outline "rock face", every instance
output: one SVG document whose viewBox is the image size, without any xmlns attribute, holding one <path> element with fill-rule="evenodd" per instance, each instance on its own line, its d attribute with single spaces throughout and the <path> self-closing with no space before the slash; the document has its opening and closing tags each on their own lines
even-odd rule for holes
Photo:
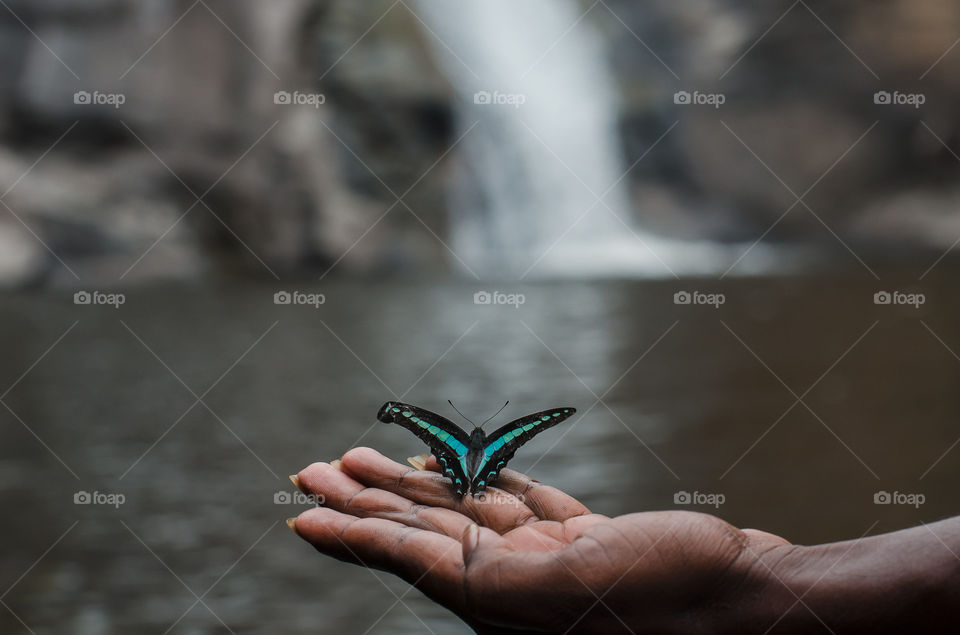
<svg viewBox="0 0 960 635">
<path fill-rule="evenodd" d="M 424 59 L 396 56 L 396 50 L 418 50 L 415 20 L 401 10 L 385 31 L 350 59 L 336 60 L 373 21 L 345 4 L 290 0 L 269 3 L 232 1 L 142 3 L 131 0 L 50 1 L 13 3 L 0 17 L 5 64 L 0 71 L 0 192 L 4 203 L 49 246 L 49 254 L 18 222 L 0 223 L 0 241 L 27 245 L 4 254 L 2 284 L 46 275 L 69 282 L 76 277 L 128 281 L 154 275 L 195 275 L 229 268 L 271 278 L 336 262 L 345 268 L 373 267 L 383 262 L 384 244 L 409 221 L 398 208 L 380 229 L 363 233 L 396 199 L 389 191 L 402 192 L 436 157 L 434 150 L 446 135 L 420 132 L 434 126 L 434 111 L 444 109 L 443 81 L 422 71 Z M 53 268 L 34 255 L 38 247 L 53 260 Z M 22 268 L 33 269 L 31 276 L 13 275 Z M 424 213 L 436 220 L 439 208 Z M 316 79 L 329 67 L 323 83 Z M 396 94 L 385 92 L 391 81 Z"/>
<path fill-rule="evenodd" d="M 960 70 L 960 54 L 950 50 L 960 32 L 960 7 L 945 1 L 923 3 L 895 0 L 878 5 L 861 1 L 833 5 L 773 5 L 758 7 L 741 2 L 715 2 L 652 7 L 616 0 L 608 3 L 613 14 L 600 15 L 614 54 L 613 60 L 627 100 L 624 128 L 629 157 L 637 156 L 675 120 L 680 124 L 656 151 L 663 160 L 638 166 L 635 181 L 666 183 L 682 192 L 695 210 L 725 218 L 719 236 L 755 237 L 768 228 L 795 200 L 813 185 L 805 200 L 817 214 L 840 233 L 861 240 L 889 240 L 890 211 L 886 201 L 902 190 L 937 189 L 957 170 L 958 121 L 955 113 L 960 87 L 953 79 Z M 779 223 L 771 238 L 834 241 L 818 220 L 800 205 Z M 725 102 L 719 107 L 674 107 L 672 92 L 681 90 L 724 94 Z M 924 95 L 923 106 L 874 103 L 876 91 Z M 902 223 L 924 222 L 904 207 Z M 874 223 L 874 209 L 885 208 L 884 223 Z M 937 205 L 931 216 L 950 214 L 951 207 Z M 664 65 L 638 41 L 638 37 L 663 59 Z M 949 235 L 934 243 L 951 244 L 956 236 Z M 910 235 L 932 234 L 919 228 Z M 929 202 L 953 198 L 930 196 Z M 699 227 L 712 227 L 708 218 Z M 937 136 L 954 150 L 943 147 Z"/>
<path fill-rule="evenodd" d="M 46 259 L 41 246 L 30 234 L 25 228 L 16 226 L 11 223 L 3 222 L 0 226 L 0 288 L 7 287 L 23 287 L 35 282 L 46 268 Z"/>
<path fill-rule="evenodd" d="M 132 281 L 146 277 L 238 271 L 271 279 L 295 273 L 405 267 L 446 267 L 449 260 L 441 241 L 449 234 L 445 209 L 447 172 L 457 169 L 456 151 L 444 156 L 456 137 L 451 79 L 443 75 L 427 39 L 433 36 L 409 3 L 332 0 L 228 0 L 139 2 L 127 0 L 10 0 L 0 15 L 0 202 L 0 286 L 75 280 Z M 756 238 L 810 187 L 805 202 L 836 230 L 867 241 L 909 235 L 919 244 L 953 243 L 942 229 L 958 195 L 945 185 L 957 169 L 958 130 L 955 110 L 960 53 L 949 50 L 960 30 L 960 8 L 950 2 L 853 2 L 835 7 L 762 7 L 727 1 L 651 6 L 620 0 L 592 7 L 586 19 L 603 30 L 622 93 L 621 133 L 625 166 L 635 161 L 675 120 L 680 122 L 651 155 L 629 172 L 638 223 L 665 234 L 726 239 Z M 770 236 L 774 239 L 833 240 L 814 216 L 798 205 Z M 672 95 L 681 90 L 724 94 L 721 107 L 676 105 Z M 877 90 L 925 96 L 922 107 L 873 103 Z"/>
</svg>

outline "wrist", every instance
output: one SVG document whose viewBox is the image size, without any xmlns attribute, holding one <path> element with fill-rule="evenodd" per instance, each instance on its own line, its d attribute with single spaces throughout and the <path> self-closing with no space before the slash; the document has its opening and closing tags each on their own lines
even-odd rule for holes
<svg viewBox="0 0 960 635">
<path fill-rule="evenodd" d="M 745 586 L 743 611 L 738 617 L 742 620 L 739 631 L 778 634 L 826 632 L 882 635 L 886 633 L 955 633 L 960 617 L 960 561 L 953 552 L 960 553 L 960 534 L 953 524 L 937 524 L 857 540 L 810 546 L 788 545 L 774 548 L 758 556 L 750 569 L 753 579 Z M 941 536 L 933 532 L 937 525 L 941 525 Z"/>
</svg>

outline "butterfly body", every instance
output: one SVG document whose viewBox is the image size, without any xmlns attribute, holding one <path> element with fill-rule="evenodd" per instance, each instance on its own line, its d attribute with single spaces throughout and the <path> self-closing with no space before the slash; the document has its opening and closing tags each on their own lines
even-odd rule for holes
<svg viewBox="0 0 960 635">
<path fill-rule="evenodd" d="M 450 478 L 458 494 L 462 496 L 469 492 L 475 495 L 482 494 L 487 485 L 495 481 L 500 472 L 513 457 L 519 447 L 538 433 L 562 422 L 577 411 L 573 408 L 556 408 L 528 415 L 512 421 L 488 435 L 480 427 L 474 428 L 469 434 L 457 425 L 440 415 L 418 407 L 398 402 L 386 402 L 376 416 L 381 422 L 398 424 L 412 432 L 427 444 L 436 458 L 444 475 Z"/>
</svg>

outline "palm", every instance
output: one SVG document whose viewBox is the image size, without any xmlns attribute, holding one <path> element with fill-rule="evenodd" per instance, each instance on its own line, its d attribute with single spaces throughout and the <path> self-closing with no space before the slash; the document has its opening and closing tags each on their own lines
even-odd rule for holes
<svg viewBox="0 0 960 635">
<path fill-rule="evenodd" d="M 326 507 L 306 511 L 296 519 L 296 531 L 322 552 L 345 560 L 397 573 L 479 630 L 544 629 L 563 632 L 640 624 L 654 628 L 660 618 L 674 617 L 724 585 L 739 584 L 754 555 L 786 542 L 763 532 L 741 531 L 713 516 L 688 512 L 646 512 L 613 518 L 591 513 L 582 504 L 559 490 L 536 483 L 520 473 L 506 469 L 483 498 L 454 496 L 447 480 L 432 471 L 414 471 L 364 447 L 345 454 L 339 469 L 325 463 L 312 464 L 298 475 L 299 485 L 306 492 L 324 496 Z"/>
</svg>

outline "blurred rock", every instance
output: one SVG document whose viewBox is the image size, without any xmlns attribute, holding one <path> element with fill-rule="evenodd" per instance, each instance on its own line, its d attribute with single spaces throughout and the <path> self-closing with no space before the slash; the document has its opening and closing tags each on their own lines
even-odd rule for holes
<svg viewBox="0 0 960 635">
<path fill-rule="evenodd" d="M 641 154 L 674 120 L 680 123 L 649 159 L 630 174 L 635 181 L 665 182 L 687 194 L 689 202 L 703 213 L 702 226 L 719 226 L 706 216 L 722 213 L 725 227 L 717 236 L 737 239 L 760 235 L 796 200 L 787 187 L 798 195 L 817 182 L 805 202 L 839 232 L 849 231 L 869 240 L 882 240 L 884 232 L 859 233 L 876 221 L 886 225 L 899 214 L 899 224 L 917 228 L 899 235 L 923 246 L 937 233 L 926 227 L 929 217 L 913 214 L 909 203 L 923 187 L 934 191 L 957 170 L 956 158 L 937 141 L 926 125 L 954 149 L 960 140 L 956 108 L 960 87 L 954 80 L 960 70 L 960 55 L 950 51 L 960 30 L 960 7 L 945 0 L 921 3 L 899 0 L 878 4 L 864 0 L 836 5 L 771 5 L 759 7 L 729 0 L 690 4 L 640 5 L 622 0 L 610 0 L 610 11 L 596 16 L 610 38 L 613 62 L 625 94 L 624 130 L 628 161 Z M 815 216 L 799 205 L 778 225 L 774 238 L 833 241 Z M 675 107 L 672 92 L 679 90 L 722 93 L 727 101 L 720 107 Z M 875 91 L 921 93 L 927 99 L 921 108 L 874 104 Z M 642 201 L 637 201 L 640 223 L 648 222 Z M 905 198 L 896 194 L 904 187 L 915 192 Z M 844 157 L 844 153 L 870 128 L 870 132 Z"/>
<path fill-rule="evenodd" d="M 954 248 L 960 240 L 960 215 L 956 214 L 960 206 L 960 189 L 951 188 L 942 190 L 918 190 L 901 192 L 872 202 L 853 228 L 862 236 L 885 242 L 896 242 L 909 241 L 936 247 L 941 251 Z"/>
<path fill-rule="evenodd" d="M 312 267 L 375 268 L 384 266 L 397 233 L 415 235 L 410 253 L 433 254 L 431 266 L 443 265 L 442 248 L 395 197 L 410 187 L 440 156 L 448 143 L 449 111 L 443 78 L 430 67 L 420 23 L 400 4 L 378 23 L 388 4 L 285 0 L 269 4 L 223 0 L 140 3 L 129 0 L 48 1 L 11 3 L 14 14 L 0 13 L 0 31 L 9 64 L 0 69 L 1 102 L 4 145 L 0 147 L 0 183 L 11 184 L 24 173 L 8 199 L 46 235 L 54 252 L 77 268 L 110 280 L 159 275 L 197 275 L 213 269 L 237 269 L 271 278 Z M 444 233 L 443 187 L 424 182 L 404 200 L 437 233 Z M 279 93 L 310 97 L 319 103 L 300 105 L 278 102 Z M 363 46 L 352 46 L 369 29 Z M 30 164 L 54 147 L 34 168 Z M 29 24 L 35 38 L 16 17 Z"/>
<path fill-rule="evenodd" d="M 46 253 L 39 241 L 24 227 L 14 222 L 3 221 L 0 225 L 0 288 L 18 288 L 41 282 L 47 268 Z"/>
</svg>

